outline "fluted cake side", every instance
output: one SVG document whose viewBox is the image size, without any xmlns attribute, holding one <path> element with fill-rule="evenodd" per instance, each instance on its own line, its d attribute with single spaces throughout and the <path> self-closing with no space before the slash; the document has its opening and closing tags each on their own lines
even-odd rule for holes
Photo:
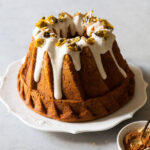
<svg viewBox="0 0 150 150">
<path fill-rule="evenodd" d="M 27 106 L 36 112 L 44 116 L 62 121 L 71 122 L 75 122 L 88 121 L 103 117 L 116 111 L 128 102 L 134 94 L 134 87 L 135 85 L 134 76 L 127 63 L 123 58 L 114 36 L 111 32 L 113 28 L 106 20 L 100 20 L 100 25 L 97 20 L 85 24 L 84 20 L 87 16 L 93 20 L 91 13 L 83 15 L 79 13 L 73 17 L 66 13 L 65 13 L 63 21 L 60 21 L 60 25 L 62 29 L 58 30 L 57 26 L 58 26 L 59 19 L 56 21 L 53 17 L 53 22 L 49 27 L 45 17 L 41 19 L 34 31 L 33 36 L 25 61 L 22 65 L 18 75 L 18 90 L 21 97 Z M 70 23 L 70 19 L 74 20 L 78 19 L 74 24 Z M 78 23 L 83 21 L 83 27 Z M 76 31 L 75 24 L 79 27 Z M 38 27 L 42 24 L 45 24 L 41 27 Z M 77 16 L 82 18 L 74 18 Z M 68 19 L 67 25 L 65 21 Z M 69 26 L 64 27 L 64 24 Z M 65 28 L 65 35 L 63 29 Z"/>
</svg>

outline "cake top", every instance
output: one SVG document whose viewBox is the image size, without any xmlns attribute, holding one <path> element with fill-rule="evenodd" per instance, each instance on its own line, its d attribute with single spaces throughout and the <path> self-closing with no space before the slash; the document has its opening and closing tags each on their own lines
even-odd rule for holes
<svg viewBox="0 0 150 150">
<path fill-rule="evenodd" d="M 89 47 L 94 58 L 96 64 L 101 76 L 104 80 L 108 77 L 104 69 L 101 58 L 101 54 L 105 54 L 108 50 L 109 51 L 116 65 L 125 78 L 126 77 L 126 73 L 118 64 L 113 53 L 112 48 L 115 39 L 115 35 L 112 33 L 113 27 L 107 20 L 98 18 L 92 15 L 94 11 L 90 11 L 90 12 L 83 14 L 79 12 L 72 16 L 65 12 L 59 14 L 58 18 L 51 16 L 47 17 L 42 17 L 36 24 L 36 26 L 33 32 L 33 35 L 35 46 L 37 49 L 37 55 L 34 74 L 34 79 L 37 83 L 40 78 L 41 69 L 45 51 L 47 51 L 51 61 L 53 71 L 54 83 L 54 95 L 55 99 L 62 99 L 61 78 L 61 73 L 63 61 L 66 54 L 70 56 L 75 67 L 76 71 L 80 71 L 81 67 L 80 58 L 80 54 L 83 48 L 87 46 Z"/>
<path fill-rule="evenodd" d="M 104 19 L 98 18 L 92 15 L 94 11 L 90 11 L 90 12 L 83 14 L 80 12 L 77 13 L 73 16 L 65 12 L 61 12 L 57 18 L 53 16 L 46 17 L 42 17 L 36 24 L 36 26 L 33 32 L 33 37 L 36 39 L 35 44 L 36 47 L 42 47 L 45 43 L 46 40 L 55 38 L 57 41 L 56 46 L 61 46 L 64 44 L 66 44 L 69 50 L 77 51 L 81 49 L 80 48 L 76 46 L 76 42 L 79 42 L 81 38 L 82 39 L 88 44 L 92 44 L 91 45 L 95 43 L 95 38 L 91 35 L 94 34 L 97 36 L 103 38 L 104 40 L 108 40 L 107 39 L 114 28 L 108 21 Z"/>
</svg>

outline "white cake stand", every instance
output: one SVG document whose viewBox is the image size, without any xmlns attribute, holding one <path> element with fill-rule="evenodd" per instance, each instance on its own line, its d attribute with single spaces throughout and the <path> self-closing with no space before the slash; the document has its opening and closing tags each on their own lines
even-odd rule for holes
<svg viewBox="0 0 150 150">
<path fill-rule="evenodd" d="M 17 75 L 20 67 L 22 63 L 22 60 L 18 60 L 9 65 L 7 70 L 3 78 L 2 79 L 0 89 L 0 101 L 5 104 L 5 105 L 9 111 L 10 112 L 16 116 L 24 123 L 29 126 L 39 130 L 50 132 L 65 132 L 75 134 L 85 132 L 103 131 L 112 128 L 117 125 L 121 122 L 125 120 L 133 117 L 134 113 L 138 110 L 146 103 L 147 99 L 146 89 L 147 85 L 143 78 L 142 71 L 137 67 L 133 65 L 130 65 L 130 67 L 134 73 L 135 75 L 135 92 L 134 96 L 130 102 L 120 109 L 114 113 L 110 115 L 100 119 L 93 121 L 89 122 L 77 123 L 67 123 L 58 121 L 44 117 L 34 112 L 27 107 L 20 98 L 17 89 Z"/>
</svg>

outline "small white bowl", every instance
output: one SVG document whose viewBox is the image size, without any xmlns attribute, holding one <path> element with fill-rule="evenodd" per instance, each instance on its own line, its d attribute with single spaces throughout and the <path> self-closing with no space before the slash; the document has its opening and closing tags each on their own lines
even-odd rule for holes
<svg viewBox="0 0 150 150">
<path fill-rule="evenodd" d="M 139 129 L 144 128 L 145 125 L 147 121 L 138 121 L 131 123 L 122 128 L 119 132 L 117 138 L 117 146 L 119 150 L 125 150 L 123 142 L 123 140 L 126 134 L 132 131 Z M 150 128 L 150 124 L 148 127 Z"/>
</svg>

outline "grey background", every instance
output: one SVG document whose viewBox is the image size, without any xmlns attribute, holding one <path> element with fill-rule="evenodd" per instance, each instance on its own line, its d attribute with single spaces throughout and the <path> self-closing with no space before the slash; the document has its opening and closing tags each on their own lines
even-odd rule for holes
<svg viewBox="0 0 150 150">
<path fill-rule="evenodd" d="M 150 11 L 150 0 L 86 0 L 37 0 L 0 0 L 0 75 L 3 75 L 8 65 L 13 61 L 25 56 L 30 42 L 35 22 L 39 20 L 40 17 L 44 16 L 48 16 L 52 14 L 56 15 L 63 10 L 72 14 L 78 11 L 87 12 L 85 11 L 94 10 L 94 14 L 99 17 L 108 19 L 115 27 L 115 32 L 118 43 L 124 56 L 128 61 L 137 65 L 143 70 L 145 80 L 150 83 Z M 87 133 L 74 135 L 63 133 L 48 133 L 35 130 L 25 125 L 13 115 L 7 112 L 7 110 L 4 105 L 0 103 L 0 150 L 68 150 L 72 149 L 73 150 L 79 149 L 86 150 L 113 150 L 117 149 L 116 142 L 116 137 L 119 130 L 126 124 L 135 120 L 141 120 L 150 118 L 150 91 L 149 93 L 150 88 L 148 86 L 148 102 L 144 107 L 135 114 L 133 118 L 124 122 L 112 129 L 107 131 L 94 133 Z M 96 144 L 92 143 L 96 141 Z"/>
</svg>

